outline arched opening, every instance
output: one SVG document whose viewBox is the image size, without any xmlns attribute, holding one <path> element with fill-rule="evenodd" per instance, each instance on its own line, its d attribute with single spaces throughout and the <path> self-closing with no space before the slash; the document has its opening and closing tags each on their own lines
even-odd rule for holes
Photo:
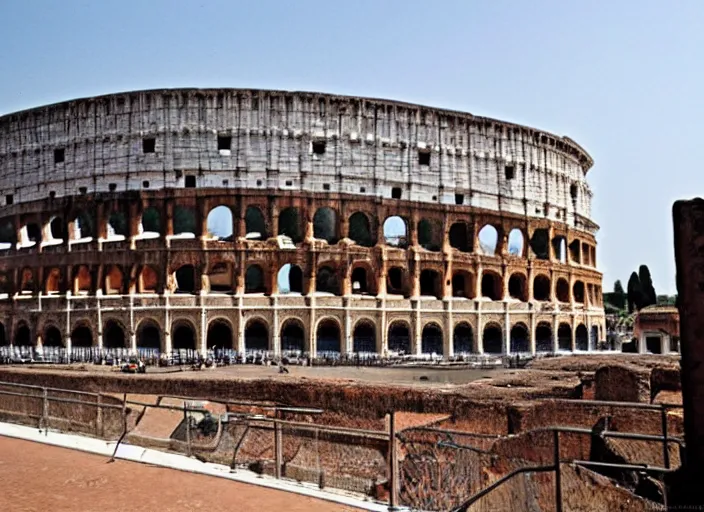
<svg viewBox="0 0 704 512">
<path fill-rule="evenodd" d="M 508 241 L 508 253 L 513 256 L 520 257 L 524 257 L 524 246 L 525 246 L 523 233 L 519 228 L 514 228 L 509 232 Z"/>
<path fill-rule="evenodd" d="M 124 330 L 122 328 L 118 323 L 112 320 L 108 320 L 104 325 L 103 334 L 103 347 L 111 349 L 119 348 L 123 348 L 127 346 Z"/>
<path fill-rule="evenodd" d="M 487 224 L 479 232 L 479 239 L 480 253 L 486 255 L 492 256 L 495 255 L 498 247 L 498 230 L 493 225 Z"/>
<path fill-rule="evenodd" d="M 174 235 L 191 234 L 195 236 L 197 228 L 196 227 L 196 216 L 194 211 L 190 207 L 180 206 L 175 206 L 173 214 L 173 231 Z"/>
<path fill-rule="evenodd" d="M 579 324 L 575 331 L 575 340 L 576 350 L 581 351 L 587 351 L 589 347 L 588 346 L 588 332 L 586 326 L 583 324 Z"/>
<path fill-rule="evenodd" d="M 573 296 L 575 302 L 584 304 L 586 299 L 585 292 L 585 287 L 583 281 L 576 281 L 573 286 Z"/>
<path fill-rule="evenodd" d="M 534 299 L 538 301 L 550 301 L 550 292 L 551 284 L 550 280 L 547 276 L 543 275 L 539 275 L 534 278 L 533 291 Z"/>
<path fill-rule="evenodd" d="M 62 241 L 65 239 L 66 235 L 64 223 L 62 218 L 57 216 L 52 218 L 49 223 L 49 232 L 51 236 L 52 240 L 58 241 Z"/>
<path fill-rule="evenodd" d="M 50 325 L 45 328 L 43 337 L 42 342 L 44 347 L 63 347 L 63 340 L 62 335 L 60 331 L 56 326 Z"/>
<path fill-rule="evenodd" d="M 470 298 L 474 298 L 474 275 L 465 271 L 457 271 L 453 274 L 452 281 L 452 293 L 453 297 Z"/>
<path fill-rule="evenodd" d="M 93 346 L 93 335 L 91 330 L 88 326 L 84 325 L 77 325 L 71 333 L 71 347 L 78 347 L 87 348 Z"/>
<path fill-rule="evenodd" d="M 473 352 L 473 329 L 467 322 L 457 323 L 454 329 L 453 336 L 453 350 L 455 355 L 469 354 Z"/>
<path fill-rule="evenodd" d="M 0 250 L 7 250 L 15 246 L 17 242 L 17 233 L 13 221 L 10 219 L 3 219 L 0 223 Z"/>
<path fill-rule="evenodd" d="M 502 300 L 503 296 L 503 289 L 500 276 L 494 272 L 486 271 L 482 274 L 481 288 L 482 296 L 495 301 Z"/>
<path fill-rule="evenodd" d="M 429 251 L 440 251 L 442 244 L 442 226 L 440 222 L 435 220 L 421 219 L 418 224 L 417 229 L 418 242 L 420 246 Z"/>
<path fill-rule="evenodd" d="M 598 326 L 594 325 L 593 325 L 591 329 L 590 338 L 590 350 L 594 350 L 598 348 L 599 346 L 599 330 Z"/>
<path fill-rule="evenodd" d="M 76 240 L 91 238 L 95 237 L 94 221 L 91 215 L 84 211 L 79 211 L 73 221 L 73 239 Z"/>
<path fill-rule="evenodd" d="M 233 237 L 233 222 L 232 211 L 227 206 L 221 205 L 210 210 L 207 217 L 207 225 L 208 237 L 218 239 L 222 241 L 232 241 Z"/>
<path fill-rule="evenodd" d="M 28 268 L 23 268 L 21 276 L 20 290 L 22 293 L 29 294 L 34 293 L 35 288 L 35 284 L 34 273 L 32 269 Z"/>
<path fill-rule="evenodd" d="M 209 323 L 207 334 L 206 343 L 208 349 L 225 349 L 232 348 L 233 344 L 233 332 L 230 326 L 226 321 L 220 320 L 215 320 Z"/>
<path fill-rule="evenodd" d="M 81 264 L 75 272 L 74 283 L 74 293 L 79 294 L 83 294 L 85 295 L 90 293 L 92 289 L 92 278 L 91 273 L 87 266 Z"/>
<path fill-rule="evenodd" d="M 352 294 L 365 294 L 369 293 L 368 278 L 366 267 L 358 266 L 353 269 L 351 276 Z"/>
<path fill-rule="evenodd" d="M 581 244 L 579 240 L 574 240 L 568 245 L 569 257 L 570 261 L 581 265 Z"/>
<path fill-rule="evenodd" d="M 365 247 L 372 247 L 374 244 L 374 239 L 372 235 L 370 223 L 369 219 L 366 214 L 360 212 L 356 212 L 349 217 L 348 237 L 359 245 Z"/>
<path fill-rule="evenodd" d="M 356 324 L 353 333 L 353 353 L 376 353 L 376 330 L 374 325 L 369 321 L 361 321 Z"/>
<path fill-rule="evenodd" d="M 113 239 L 118 238 L 123 239 L 129 235 L 129 226 L 125 215 L 122 212 L 116 211 L 111 213 L 107 225 L 107 239 Z"/>
<path fill-rule="evenodd" d="M 523 323 L 517 323 L 512 328 L 510 332 L 510 352 L 515 354 L 522 353 L 530 353 L 530 337 L 528 329 Z"/>
<path fill-rule="evenodd" d="M 61 289 L 61 272 L 59 268 L 52 268 L 49 272 L 46 279 L 45 286 L 45 293 L 49 295 L 52 294 L 56 294 L 60 293 Z"/>
<path fill-rule="evenodd" d="M 21 235 L 21 239 L 22 245 L 26 246 L 30 246 L 42 243 L 42 234 L 41 229 L 39 225 L 35 223 L 28 223 L 22 228 Z"/>
<path fill-rule="evenodd" d="M 341 337 L 339 325 L 334 320 L 326 319 L 321 321 L 318 325 L 316 336 L 316 348 L 318 354 L 333 353 L 339 353 L 341 350 Z"/>
<path fill-rule="evenodd" d="M 225 262 L 221 262 L 213 265 L 210 270 L 208 277 L 210 288 L 210 292 L 219 293 L 232 293 L 233 289 L 233 273 L 232 264 Z"/>
<path fill-rule="evenodd" d="M 268 329 L 265 323 L 259 320 L 250 320 L 246 325 L 244 334 L 245 348 L 246 351 L 267 351 L 269 348 L 269 336 Z"/>
<path fill-rule="evenodd" d="M 559 302 L 567 303 L 570 302 L 569 295 L 569 284 L 565 278 L 559 278 L 556 284 L 556 297 Z"/>
<path fill-rule="evenodd" d="M 301 355 L 305 350 L 305 338 L 303 325 L 298 319 L 290 319 L 285 322 L 281 330 L 281 349 L 283 353 L 290 354 L 295 353 Z"/>
<path fill-rule="evenodd" d="M 4 324 L 0 323 L 0 346 L 5 346 L 9 345 L 9 341 L 6 335 L 5 326 Z"/>
<path fill-rule="evenodd" d="M 520 301 L 525 302 L 528 300 L 528 294 L 526 278 L 522 273 L 515 273 L 510 276 L 508 284 L 509 292 L 509 296 Z"/>
<path fill-rule="evenodd" d="M 339 281 L 335 272 L 330 266 L 322 266 L 317 270 L 316 277 L 316 292 L 329 293 L 335 295 L 340 295 L 340 290 Z"/>
<path fill-rule="evenodd" d="M 549 235 L 547 229 L 539 228 L 534 231 L 530 241 L 531 248 L 537 259 L 545 260 L 549 259 L 550 246 Z"/>
<path fill-rule="evenodd" d="M 501 327 L 495 324 L 489 324 L 484 328 L 482 340 L 483 342 L 483 349 L 484 353 L 493 354 L 501 354 L 503 351 L 503 335 Z"/>
<path fill-rule="evenodd" d="M 338 232 L 337 228 L 338 222 L 336 211 L 328 207 L 323 207 L 316 210 L 313 220 L 314 238 L 326 240 L 330 245 L 338 242 Z"/>
<path fill-rule="evenodd" d="M 386 219 L 383 225 L 383 229 L 385 244 L 393 247 L 406 248 L 408 244 L 408 236 L 407 223 L 402 217 L 396 216 L 391 216 Z"/>
<path fill-rule="evenodd" d="M 247 239 L 258 240 L 264 240 L 268 237 L 265 218 L 262 212 L 259 208 L 252 206 L 248 206 L 245 213 L 245 229 L 246 233 L 245 235 Z"/>
<path fill-rule="evenodd" d="M 421 345 L 422 353 L 427 354 L 432 354 L 443 355 L 443 336 L 441 328 L 436 324 L 427 324 L 423 329 L 421 339 Z"/>
<path fill-rule="evenodd" d="M 287 236 L 291 239 L 293 243 L 298 243 L 302 241 L 301 221 L 298 209 L 293 207 L 289 207 L 280 212 L 278 224 L 278 235 L 282 235 Z"/>
<path fill-rule="evenodd" d="M 404 322 L 393 322 L 388 329 L 388 350 L 393 353 L 411 354 L 411 344 L 410 331 L 408 325 Z"/>
<path fill-rule="evenodd" d="M 462 222 L 457 222 L 450 227 L 449 234 L 449 240 L 451 247 L 452 247 L 462 252 L 471 252 L 472 248 L 471 243 L 471 231 L 468 225 Z"/>
<path fill-rule="evenodd" d="M 162 231 L 161 224 L 161 216 L 159 211 L 156 207 L 152 206 L 147 208 L 143 211 L 140 226 L 140 232 L 144 234 L 148 233 L 153 234 L 160 235 Z"/>
<path fill-rule="evenodd" d="M 544 353 L 551 352 L 553 351 L 552 329 L 550 324 L 547 322 L 540 322 L 536 327 L 536 351 Z"/>
<path fill-rule="evenodd" d="M 249 294 L 266 293 L 266 286 L 264 272 L 261 266 L 255 264 L 247 267 L 245 275 L 245 293 Z"/>
<path fill-rule="evenodd" d="M 161 340 L 161 330 L 158 324 L 152 320 L 144 320 L 139 325 L 137 331 L 137 338 L 136 342 L 138 348 L 157 350 L 160 350 L 162 345 Z"/>
<path fill-rule="evenodd" d="M 303 293 L 303 272 L 299 266 L 291 264 L 284 264 L 280 269 L 277 276 L 278 287 L 280 294 L 286 294 L 290 293 L 301 294 Z"/>
<path fill-rule="evenodd" d="M 174 275 L 175 276 L 176 286 L 175 293 L 190 294 L 195 293 L 195 268 L 191 265 L 183 265 L 177 269 Z"/>
<path fill-rule="evenodd" d="M 405 271 L 399 267 L 391 267 L 387 273 L 387 294 L 402 295 L 407 298 L 408 296 L 408 290 L 405 278 Z"/>
<path fill-rule="evenodd" d="M 553 250 L 555 257 L 555 259 L 561 263 L 566 263 L 566 256 L 567 258 L 566 249 L 566 241 L 565 237 L 561 236 L 555 236 L 552 241 Z"/>
<path fill-rule="evenodd" d="M 9 297 L 13 292 L 12 283 L 7 274 L 3 272 L 0 272 L 0 297 L 4 295 Z"/>
<path fill-rule="evenodd" d="M 31 336 L 31 332 L 29 328 L 26 323 L 22 322 L 17 327 L 15 331 L 14 342 L 13 344 L 16 346 L 32 346 Z"/>
<path fill-rule="evenodd" d="M 427 269 L 423 269 L 420 275 L 420 292 L 421 296 L 433 296 L 439 299 L 443 297 L 442 290 L 442 283 L 440 275 L 437 271 Z"/>
<path fill-rule="evenodd" d="M 565 323 L 561 323 L 558 328 L 558 349 L 561 351 L 572 351 L 572 330 L 569 324 Z"/>
<path fill-rule="evenodd" d="M 143 294 L 153 294 L 157 293 L 158 287 L 158 273 L 149 265 L 142 267 L 139 277 L 139 292 Z"/>
<path fill-rule="evenodd" d="M 123 287 L 123 274 L 120 268 L 115 265 L 111 265 L 108 269 L 105 276 L 105 284 L 104 293 L 107 295 L 118 295 L 122 293 Z"/>
<path fill-rule="evenodd" d="M 179 322 L 173 327 L 172 334 L 172 348 L 175 350 L 197 350 L 197 343 L 195 330 L 188 322 Z"/>
</svg>

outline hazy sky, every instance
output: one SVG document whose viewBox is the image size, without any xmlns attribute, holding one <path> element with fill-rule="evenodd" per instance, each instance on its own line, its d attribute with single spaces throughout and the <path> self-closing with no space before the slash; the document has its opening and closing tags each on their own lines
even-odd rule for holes
<svg viewBox="0 0 704 512">
<path fill-rule="evenodd" d="M 0 114 L 77 97 L 136 89 L 172 87 L 244 87 L 318 91 L 395 99 L 455 109 L 529 125 L 573 138 L 591 153 L 596 163 L 587 176 L 594 192 L 593 211 L 599 230 L 598 265 L 604 272 L 604 289 L 609 292 L 616 278 L 624 281 L 642 262 L 649 265 L 658 293 L 675 293 L 671 209 L 673 200 L 701 195 L 704 165 L 696 153 L 702 145 L 699 131 L 704 120 L 704 1 L 622 0 L 557 1 L 535 0 L 450 1 L 378 0 L 337 2 L 329 0 L 272 1 L 98 0 L 3 0 L 0 6 Z"/>
</svg>

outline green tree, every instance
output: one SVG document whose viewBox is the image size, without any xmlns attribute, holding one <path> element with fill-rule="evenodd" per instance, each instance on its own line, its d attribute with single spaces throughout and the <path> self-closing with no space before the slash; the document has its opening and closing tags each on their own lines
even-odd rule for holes
<svg viewBox="0 0 704 512">
<path fill-rule="evenodd" d="M 628 311 L 630 313 L 641 308 L 643 303 L 643 295 L 640 281 L 637 273 L 633 272 L 630 277 L 627 286 L 627 293 Z"/>
<path fill-rule="evenodd" d="M 620 280 L 617 280 L 614 284 L 613 294 L 611 294 L 611 304 L 621 310 L 626 308 L 627 297 Z"/>
<path fill-rule="evenodd" d="M 641 288 L 643 299 L 643 307 L 649 306 L 657 303 L 657 296 L 652 281 L 651 275 L 647 265 L 641 265 L 639 268 L 638 276 Z"/>
</svg>

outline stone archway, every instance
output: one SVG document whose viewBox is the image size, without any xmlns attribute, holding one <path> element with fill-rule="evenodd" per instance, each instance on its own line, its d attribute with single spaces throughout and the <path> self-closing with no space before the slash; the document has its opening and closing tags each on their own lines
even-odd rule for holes
<svg viewBox="0 0 704 512">
<path fill-rule="evenodd" d="M 299 355 L 305 352 L 306 347 L 305 336 L 305 331 L 302 322 L 297 319 L 289 319 L 282 325 L 280 338 L 281 340 L 281 347 L 282 353 L 290 354 L 295 353 Z"/>
<path fill-rule="evenodd" d="M 177 322 L 172 329 L 172 334 L 171 338 L 173 350 L 197 350 L 197 338 L 195 328 L 188 322 Z"/>
<path fill-rule="evenodd" d="M 396 321 L 391 324 L 388 329 L 388 351 L 409 354 L 411 353 L 411 343 L 410 330 L 407 323 L 403 321 Z"/>
<path fill-rule="evenodd" d="M 207 349 L 227 349 L 232 348 L 233 332 L 230 323 L 222 319 L 214 319 L 208 326 L 206 342 Z"/>
<path fill-rule="evenodd" d="M 353 353 L 376 353 L 376 329 L 373 323 L 368 320 L 361 320 L 355 326 L 353 334 Z"/>
<path fill-rule="evenodd" d="M 139 323 L 137 330 L 137 337 L 136 341 L 138 349 L 145 349 L 160 350 L 162 346 L 162 333 L 158 323 L 154 320 L 146 319 Z"/>
<path fill-rule="evenodd" d="M 423 354 L 432 354 L 443 355 L 444 351 L 443 348 L 443 333 L 441 328 L 437 324 L 431 323 L 424 326 L 421 336 L 421 349 Z"/>
<path fill-rule="evenodd" d="M 103 329 L 103 347 L 111 349 L 121 348 L 125 348 L 127 345 L 124 331 L 120 324 L 113 320 L 107 320 Z"/>
<path fill-rule="evenodd" d="M 328 353 L 333 354 L 341 352 L 341 333 L 339 324 L 334 319 L 324 319 L 319 322 L 316 333 L 316 353 L 321 354 Z"/>
<path fill-rule="evenodd" d="M 245 351 L 265 351 L 269 350 L 269 332 L 266 323 L 258 319 L 252 319 L 247 322 L 244 334 L 244 339 Z"/>
</svg>

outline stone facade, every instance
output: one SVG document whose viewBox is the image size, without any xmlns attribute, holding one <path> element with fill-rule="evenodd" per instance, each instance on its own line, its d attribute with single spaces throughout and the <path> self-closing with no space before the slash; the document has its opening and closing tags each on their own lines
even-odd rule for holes
<svg viewBox="0 0 704 512">
<path fill-rule="evenodd" d="M 387 101 L 307 93 L 243 90 L 166 90 L 127 93 L 73 101 L 0 117 L 0 231 L 1 309 L 6 343 L 173 349 L 218 347 L 274 351 L 410 353 L 527 353 L 593 349 L 605 336 L 600 274 L 596 267 L 596 225 L 590 220 L 591 192 L 585 180 L 592 158 L 572 140 L 534 129 L 467 114 Z M 216 207 L 229 228 L 228 234 L 213 234 L 208 218 Z M 394 216 L 403 231 L 390 236 L 384 222 Z M 282 266 L 288 274 L 289 287 L 279 290 Z M 495 243 L 479 242 L 483 231 L 493 232 Z"/>
</svg>

